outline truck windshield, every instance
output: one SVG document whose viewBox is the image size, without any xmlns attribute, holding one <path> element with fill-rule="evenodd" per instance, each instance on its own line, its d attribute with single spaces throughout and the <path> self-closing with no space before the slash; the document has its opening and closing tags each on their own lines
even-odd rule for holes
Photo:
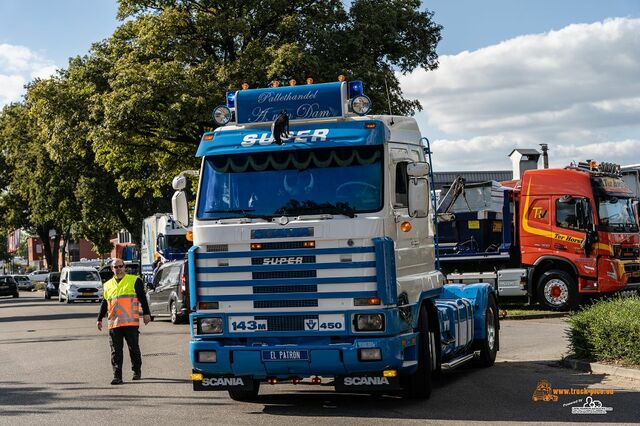
<svg viewBox="0 0 640 426">
<path fill-rule="evenodd" d="M 598 200 L 598 212 L 601 227 L 605 227 L 606 230 L 613 232 L 619 231 L 632 232 L 638 232 L 638 227 L 635 216 L 633 212 L 632 202 L 632 198 L 621 198 L 613 196 L 605 196 Z"/>
<path fill-rule="evenodd" d="M 356 213 L 379 211 L 382 207 L 383 197 L 382 185 L 383 179 L 382 146 L 365 146 L 354 148 L 299 149 L 288 151 L 279 151 L 213 156 L 205 160 L 197 213 L 198 219 L 218 219 L 244 217 L 249 218 L 267 218 L 288 215 L 338 214 L 352 216 Z"/>
</svg>

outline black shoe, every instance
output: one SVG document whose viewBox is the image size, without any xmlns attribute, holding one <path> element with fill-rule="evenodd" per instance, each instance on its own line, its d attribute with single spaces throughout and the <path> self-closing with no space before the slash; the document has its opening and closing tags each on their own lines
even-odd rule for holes
<svg viewBox="0 0 640 426">
<path fill-rule="evenodd" d="M 111 384 L 112 385 L 116 385 L 123 384 L 123 380 L 120 378 L 116 377 L 112 379 Z"/>
<path fill-rule="evenodd" d="M 133 377 L 132 375 L 132 380 L 141 380 L 141 373 L 139 372 L 134 372 Z"/>
</svg>

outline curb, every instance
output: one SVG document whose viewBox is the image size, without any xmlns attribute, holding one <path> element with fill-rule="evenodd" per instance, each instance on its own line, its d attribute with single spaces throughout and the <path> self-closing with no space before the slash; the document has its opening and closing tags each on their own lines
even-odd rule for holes
<svg viewBox="0 0 640 426">
<path fill-rule="evenodd" d="M 640 369 L 629 368 L 604 364 L 595 362 L 591 362 L 569 358 L 565 358 L 559 362 L 562 366 L 576 370 L 588 372 L 592 374 L 606 374 L 640 381 Z"/>
<path fill-rule="evenodd" d="M 502 321 L 507 320 L 523 320 L 534 319 L 555 318 L 566 317 L 571 314 L 568 312 L 558 312 L 556 313 L 536 314 L 532 314 L 512 316 L 508 316 L 499 319 Z"/>
</svg>

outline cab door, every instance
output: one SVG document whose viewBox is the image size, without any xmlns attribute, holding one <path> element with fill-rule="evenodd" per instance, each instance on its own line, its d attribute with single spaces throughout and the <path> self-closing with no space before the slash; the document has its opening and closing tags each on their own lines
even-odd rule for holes
<svg viewBox="0 0 640 426">
<path fill-rule="evenodd" d="M 593 227 L 593 219 L 589 199 L 564 195 L 553 197 L 554 214 L 552 244 L 553 253 L 557 256 L 569 259 L 577 268 L 580 276 L 597 277 L 597 260 L 593 248 L 587 253 L 583 245 L 586 235 Z"/>
<path fill-rule="evenodd" d="M 408 194 L 409 178 L 407 174 L 407 165 L 420 160 L 420 153 L 418 148 L 407 146 L 397 145 L 391 148 L 392 169 L 391 180 L 393 213 L 395 220 L 394 229 L 396 237 L 396 262 L 398 279 L 403 276 L 419 274 L 424 271 L 423 265 L 434 261 L 433 251 L 428 250 L 429 246 L 429 220 L 424 218 L 417 220 L 411 217 L 408 210 Z"/>
</svg>

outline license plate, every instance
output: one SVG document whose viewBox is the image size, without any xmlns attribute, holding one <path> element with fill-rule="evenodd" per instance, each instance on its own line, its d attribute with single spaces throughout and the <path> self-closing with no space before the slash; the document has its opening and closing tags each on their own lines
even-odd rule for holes
<svg viewBox="0 0 640 426">
<path fill-rule="evenodd" d="M 262 350 L 261 353 L 261 357 L 263 361 L 309 361 L 309 354 L 308 350 Z"/>
<path fill-rule="evenodd" d="M 83 292 L 82 295 L 85 296 L 93 296 L 93 293 L 87 292 Z"/>
</svg>

